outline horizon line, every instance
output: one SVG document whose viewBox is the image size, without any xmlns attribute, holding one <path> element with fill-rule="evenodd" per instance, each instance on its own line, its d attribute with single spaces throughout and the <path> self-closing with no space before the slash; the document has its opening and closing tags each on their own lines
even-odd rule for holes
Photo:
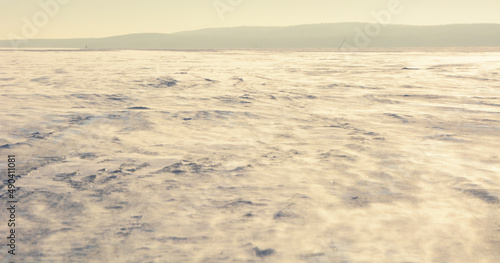
<svg viewBox="0 0 500 263">
<path fill-rule="evenodd" d="M 148 34 L 169 35 L 181 33 L 200 31 L 204 30 L 217 29 L 245 28 L 281 28 L 303 26 L 314 25 L 337 24 L 380 24 L 382 23 L 364 22 L 334 22 L 332 23 L 321 23 L 305 24 L 301 24 L 282 26 L 241 26 L 219 27 L 212 27 L 204 28 L 189 30 L 178 31 L 170 33 L 149 32 L 135 33 L 129 33 L 117 35 L 113 35 L 100 37 L 81 37 L 59 38 L 27 38 L 23 40 L 60 40 L 83 39 L 101 39 L 117 37 L 135 35 Z M 398 24 L 381 24 L 391 26 L 398 26 L 421 27 L 433 27 L 444 26 L 467 25 L 500 25 L 500 23 L 462 23 L 446 24 L 424 25 Z M 0 39 L 1 41 L 22 40 L 20 39 Z"/>
</svg>

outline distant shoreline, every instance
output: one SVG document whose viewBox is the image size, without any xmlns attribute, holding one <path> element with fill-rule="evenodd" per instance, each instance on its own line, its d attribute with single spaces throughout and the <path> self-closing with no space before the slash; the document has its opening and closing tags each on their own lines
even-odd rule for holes
<svg viewBox="0 0 500 263">
<path fill-rule="evenodd" d="M 27 37 L 8 40 L 0 40 L 0 48 L 60 48 L 95 49 L 176 50 L 248 49 L 339 49 L 348 50 L 353 49 L 390 48 L 397 48 L 460 47 L 500 47 L 500 24 L 465 24 L 434 26 L 416 26 L 364 23 L 337 23 L 335 24 L 323 24 L 303 25 L 284 27 L 249 27 L 213 28 L 168 34 L 148 33 L 132 34 L 100 38 L 48 39 L 31 39 Z M 378 29 L 375 33 L 368 30 L 373 27 Z"/>
<path fill-rule="evenodd" d="M 339 50 L 335 48 L 240 48 L 200 49 L 145 49 L 123 48 L 100 48 L 96 49 L 74 48 L 0 48 L 0 52 L 20 51 L 35 52 L 33 51 L 48 52 L 96 52 L 119 51 L 155 51 L 178 52 L 213 52 L 236 51 L 283 52 L 327 52 L 331 53 L 362 52 L 366 53 L 375 52 L 400 53 L 438 52 L 500 52 L 500 46 L 496 47 L 411 47 L 389 48 L 365 48 L 353 49 Z"/>
</svg>

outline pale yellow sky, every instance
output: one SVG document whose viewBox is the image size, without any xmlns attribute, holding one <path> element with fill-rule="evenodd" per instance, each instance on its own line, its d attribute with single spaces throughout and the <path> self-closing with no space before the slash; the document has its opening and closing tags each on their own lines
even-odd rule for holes
<svg viewBox="0 0 500 263">
<path fill-rule="evenodd" d="M 167 33 L 213 27 L 252 26 L 282 26 L 304 24 L 346 22 L 367 22 L 374 21 L 372 13 L 387 9 L 388 2 L 400 3 L 401 13 L 391 15 L 393 24 L 426 25 L 465 23 L 500 23 L 500 0 L 338 0 L 21 0 L 0 0 L 0 39 L 8 39 L 8 36 L 16 35 L 28 38 L 73 38 L 102 37 L 134 33 Z"/>
</svg>

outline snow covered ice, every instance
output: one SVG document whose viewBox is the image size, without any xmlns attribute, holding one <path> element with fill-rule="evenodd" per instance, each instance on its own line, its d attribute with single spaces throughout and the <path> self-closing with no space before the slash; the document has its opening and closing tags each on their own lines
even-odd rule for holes
<svg viewBox="0 0 500 263">
<path fill-rule="evenodd" d="M 7 155 L 15 153 L 18 167 L 18 233 L 19 262 L 496 262 L 500 257 L 499 177 L 500 169 L 500 52 L 471 50 L 420 50 L 411 51 L 331 52 L 316 50 L 128 51 L 122 50 L 0 50 L 0 84 L 2 107 L 0 131 L 1 170 L 6 169 Z M 7 224 L 1 223 L 0 232 L 7 233 Z M 1 196 L 5 200 L 6 186 L 2 183 Z M 1 219 L 9 212 L 2 208 Z"/>
</svg>

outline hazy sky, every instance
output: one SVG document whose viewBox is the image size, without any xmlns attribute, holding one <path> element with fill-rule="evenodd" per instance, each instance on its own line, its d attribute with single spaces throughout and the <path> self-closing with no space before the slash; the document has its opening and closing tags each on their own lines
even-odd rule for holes
<svg viewBox="0 0 500 263">
<path fill-rule="evenodd" d="M 373 20 L 371 13 L 386 9 L 389 2 L 398 0 L 0 0 L 0 39 L 7 39 L 13 34 L 27 38 L 58 38 L 101 37 L 125 34 L 150 32 L 167 33 L 212 27 L 255 26 L 281 26 L 303 24 L 345 22 L 369 22 Z M 429 25 L 460 23 L 500 23 L 500 0 L 399 0 L 403 9 L 399 14 L 392 15 L 392 24 Z M 213 5 L 219 2 L 219 13 Z M 39 3 L 50 3 L 45 8 Z M 233 10 L 223 9 L 229 7 Z"/>
</svg>

